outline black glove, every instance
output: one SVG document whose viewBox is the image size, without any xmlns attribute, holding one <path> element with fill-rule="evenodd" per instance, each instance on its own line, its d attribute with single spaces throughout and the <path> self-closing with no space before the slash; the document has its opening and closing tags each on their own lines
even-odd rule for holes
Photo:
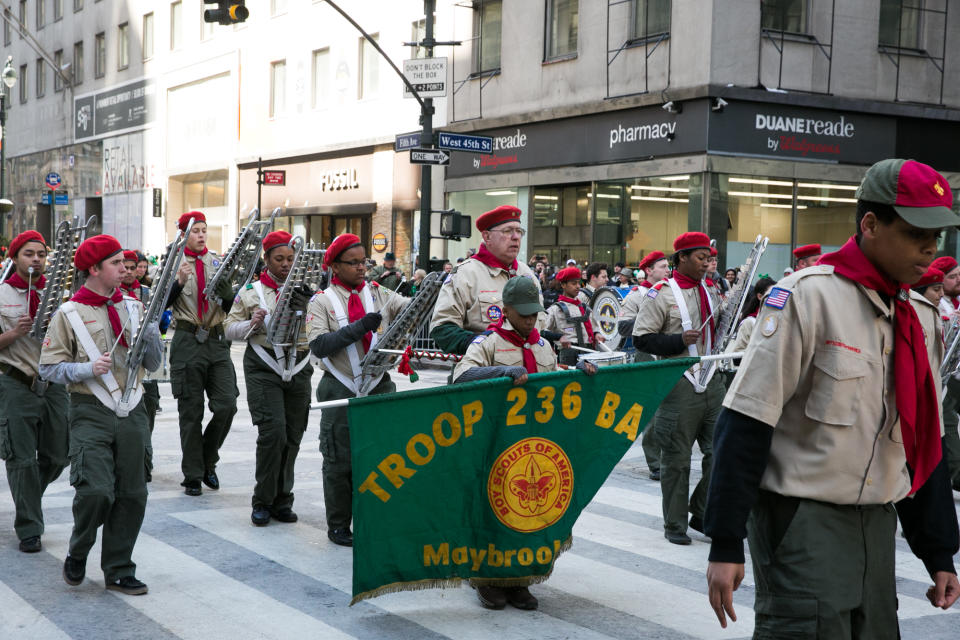
<svg viewBox="0 0 960 640">
<path fill-rule="evenodd" d="M 366 314 L 360 321 L 365 331 L 375 331 L 380 326 L 382 319 L 380 312 L 372 312 Z"/>
<path fill-rule="evenodd" d="M 289 304 L 291 309 L 295 311 L 305 311 L 312 296 L 310 288 L 303 284 L 292 291 Z"/>
</svg>

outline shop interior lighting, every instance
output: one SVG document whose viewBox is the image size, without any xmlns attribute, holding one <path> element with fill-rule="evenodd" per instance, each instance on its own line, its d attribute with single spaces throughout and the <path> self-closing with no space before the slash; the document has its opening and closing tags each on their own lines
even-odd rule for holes
<svg viewBox="0 0 960 640">
<path fill-rule="evenodd" d="M 535 195 L 534 198 L 536 200 L 543 200 L 556 201 L 558 200 L 558 196 L 545 195 Z"/>
<path fill-rule="evenodd" d="M 631 200 L 651 201 L 664 202 L 668 202 L 689 203 L 689 199 L 679 198 L 662 197 L 654 196 L 631 196 Z"/>
<path fill-rule="evenodd" d="M 598 193 L 596 197 L 603 199 L 620 199 L 620 195 L 616 194 L 612 194 Z M 594 194 L 591 192 L 587 193 L 587 197 L 593 197 Z"/>
<path fill-rule="evenodd" d="M 827 202 L 852 203 L 856 203 L 858 199 L 852 198 L 828 197 L 816 196 L 812 196 L 798 195 L 798 200 L 809 200 Z"/>
<path fill-rule="evenodd" d="M 656 179 L 663 181 L 685 181 L 690 179 L 690 175 L 677 175 L 673 176 L 669 176 L 659 177 Z"/>
<path fill-rule="evenodd" d="M 633 191 L 645 191 L 666 192 L 689 193 L 689 188 L 677 187 L 649 186 L 634 185 L 631 189 Z"/>
<path fill-rule="evenodd" d="M 777 208 L 792 209 L 792 204 L 772 203 L 761 203 L 760 206 L 767 208 Z M 805 205 L 798 205 L 797 208 L 799 210 L 809 208 Z"/>
<path fill-rule="evenodd" d="M 792 194 L 780 194 L 761 192 L 751 192 L 729 191 L 728 196 L 751 198 L 760 198 L 783 199 L 791 199 L 793 198 Z"/>
<path fill-rule="evenodd" d="M 493 191 L 485 192 L 485 195 L 490 196 L 516 195 L 516 192 L 511 190 L 501 190 L 497 191 Z"/>
<path fill-rule="evenodd" d="M 774 186 L 780 186 L 793 187 L 793 181 L 782 181 L 732 177 L 727 179 L 730 183 L 743 184 L 750 184 Z"/>
<path fill-rule="evenodd" d="M 842 190 L 855 191 L 859 188 L 858 185 L 849 185 L 827 184 L 805 183 L 798 183 L 798 187 L 818 189 L 831 189 Z"/>
</svg>

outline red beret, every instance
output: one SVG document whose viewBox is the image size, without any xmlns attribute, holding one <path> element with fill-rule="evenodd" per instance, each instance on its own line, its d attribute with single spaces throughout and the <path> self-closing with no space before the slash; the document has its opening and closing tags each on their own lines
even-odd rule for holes
<svg viewBox="0 0 960 640">
<path fill-rule="evenodd" d="M 809 244 L 807 245 L 800 246 L 793 250 L 793 256 L 798 260 L 820 255 L 822 254 L 822 249 L 820 244 Z"/>
<path fill-rule="evenodd" d="M 122 251 L 122 247 L 119 241 L 112 236 L 103 234 L 91 237 L 87 239 L 77 248 L 74 259 L 75 266 L 79 271 L 84 271 L 106 259 Z"/>
<path fill-rule="evenodd" d="M 580 280 L 582 276 L 581 270 L 576 267 L 566 267 L 558 272 L 555 279 L 559 282 L 566 282 L 572 280 Z"/>
<path fill-rule="evenodd" d="M 12 240 L 9 247 L 8 255 L 11 257 L 15 257 L 20 249 L 28 242 L 38 242 L 42 244 L 46 247 L 45 241 L 43 237 L 38 231 L 33 230 L 29 230 L 21 233 Z"/>
<path fill-rule="evenodd" d="M 186 231 L 186 226 L 191 218 L 193 218 L 195 222 L 201 222 L 206 223 L 205 215 L 199 211 L 191 211 L 180 216 L 177 223 L 180 230 Z"/>
<path fill-rule="evenodd" d="M 710 246 L 710 256 L 713 257 L 717 257 L 718 255 L 718 251 L 715 246 Z"/>
<path fill-rule="evenodd" d="M 660 251 L 654 251 L 643 258 L 638 265 L 638 269 L 644 270 L 652 266 L 661 259 L 665 259 L 666 257 L 664 253 Z"/>
<path fill-rule="evenodd" d="M 677 237 L 674 242 L 674 251 L 678 252 L 683 250 L 702 249 L 711 249 L 710 240 L 706 233 L 699 232 L 686 232 Z"/>
<path fill-rule="evenodd" d="M 124 261 L 131 261 L 138 262 L 138 255 L 136 251 L 128 250 L 124 250 L 123 253 Z"/>
<path fill-rule="evenodd" d="M 477 229 L 481 231 L 488 230 L 500 224 L 514 220 L 519 220 L 521 215 L 521 210 L 516 207 L 508 205 L 502 205 L 479 216 L 476 222 Z"/>
<path fill-rule="evenodd" d="M 279 246 L 283 246 L 288 245 L 292 238 L 292 236 L 289 232 L 281 230 L 268 233 L 264 238 L 262 242 L 264 253 Z"/>
<path fill-rule="evenodd" d="M 345 251 L 351 248 L 362 245 L 359 237 L 353 234 L 342 234 L 336 237 L 327 249 L 324 256 L 323 266 L 326 268 L 340 256 Z"/>
<path fill-rule="evenodd" d="M 945 274 L 948 274 L 958 266 L 957 260 L 950 256 L 941 256 L 933 261 L 930 266 L 937 269 Z"/>
<path fill-rule="evenodd" d="M 936 268 L 930 267 L 920 280 L 912 285 L 911 288 L 916 289 L 928 286 L 934 284 L 938 284 L 943 283 L 945 275 L 943 272 Z"/>
</svg>

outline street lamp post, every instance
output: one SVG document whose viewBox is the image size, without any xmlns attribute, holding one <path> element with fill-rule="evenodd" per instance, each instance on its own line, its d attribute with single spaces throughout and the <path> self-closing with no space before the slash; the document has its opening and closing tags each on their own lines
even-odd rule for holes
<svg viewBox="0 0 960 640">
<path fill-rule="evenodd" d="M 6 232 L 6 212 L 13 210 L 13 203 L 6 199 L 6 186 L 5 179 L 6 175 L 5 156 L 6 147 L 4 139 L 6 131 L 6 102 L 8 90 L 12 90 L 17 81 L 17 73 L 12 63 L 12 56 L 8 56 L 0 77 L 4 85 L 0 89 L 0 236 Z"/>
</svg>

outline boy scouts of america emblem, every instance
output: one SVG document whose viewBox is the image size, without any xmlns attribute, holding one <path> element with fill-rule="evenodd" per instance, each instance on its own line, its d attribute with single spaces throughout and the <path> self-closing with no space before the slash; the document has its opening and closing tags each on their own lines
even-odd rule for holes
<svg viewBox="0 0 960 640">
<path fill-rule="evenodd" d="M 489 320 L 493 321 L 497 321 L 501 318 L 502 312 L 501 308 L 496 305 L 491 305 L 487 310 L 487 315 Z"/>
<path fill-rule="evenodd" d="M 572 467 L 568 455 L 555 443 L 544 438 L 532 437 L 517 442 L 502 453 L 493 464 L 488 479 L 487 491 L 489 503 L 497 518 L 510 529 L 525 533 L 539 531 L 557 522 L 567 510 L 572 494 L 574 480 Z"/>
</svg>

